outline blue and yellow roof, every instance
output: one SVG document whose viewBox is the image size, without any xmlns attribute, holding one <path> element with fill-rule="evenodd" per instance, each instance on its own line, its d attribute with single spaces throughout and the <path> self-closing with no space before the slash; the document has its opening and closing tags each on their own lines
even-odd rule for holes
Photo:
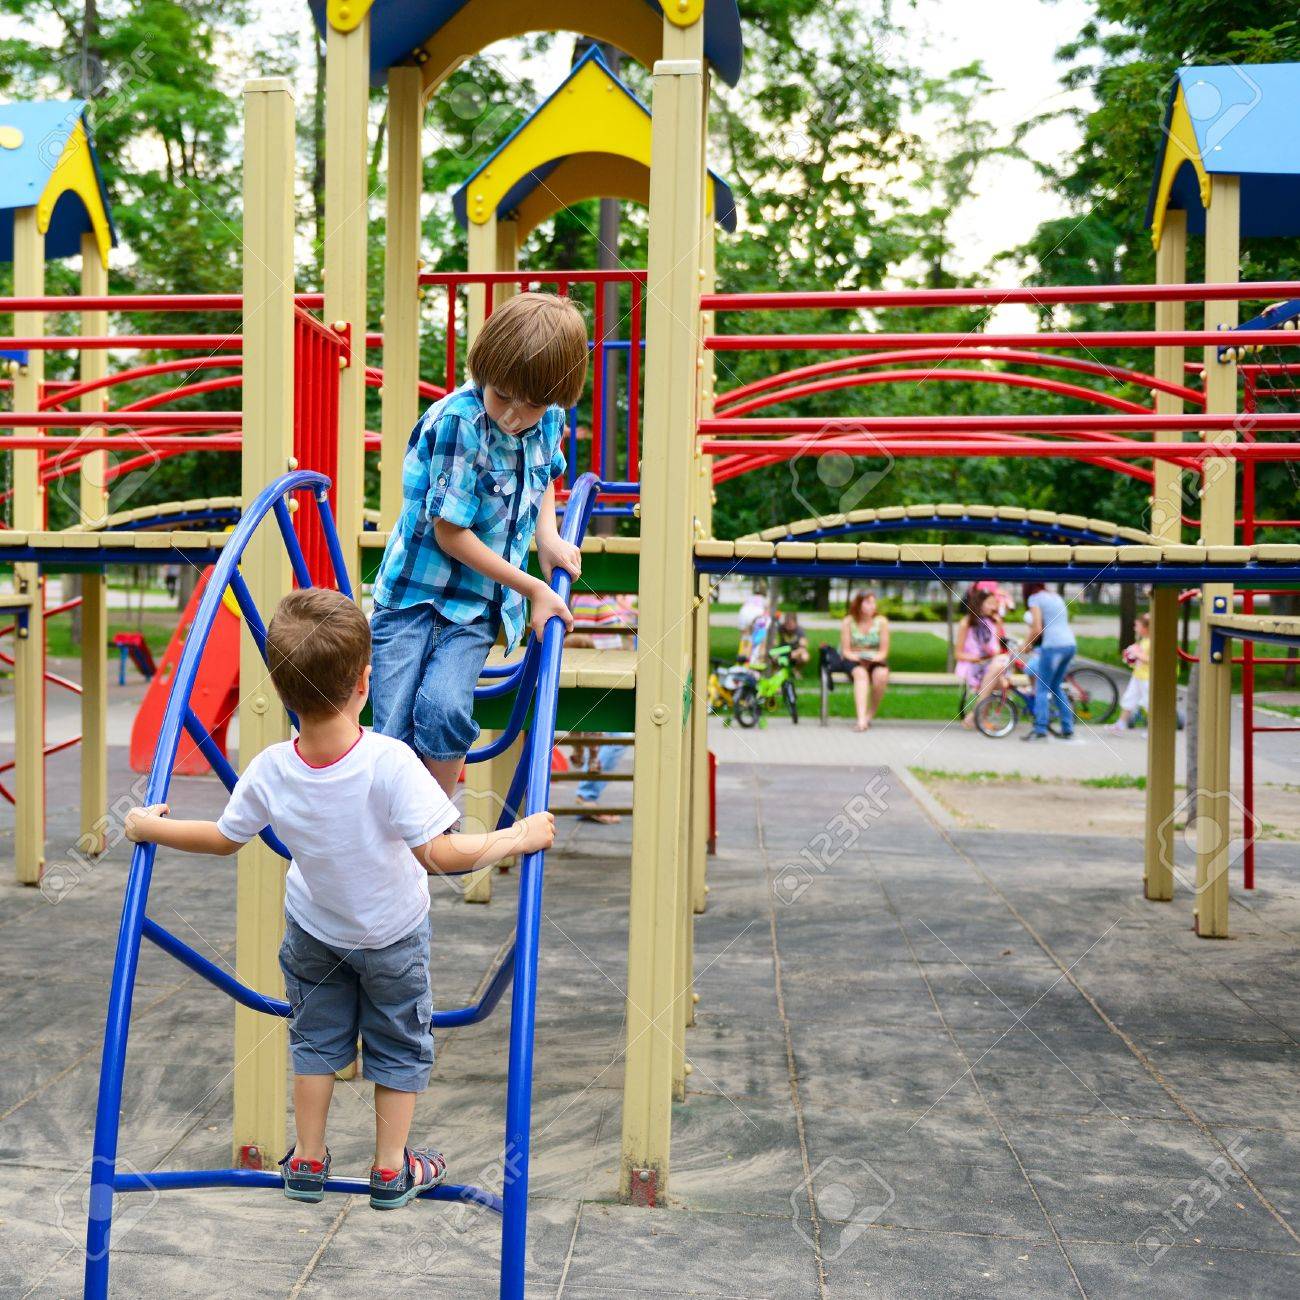
<svg viewBox="0 0 1300 1300">
<path fill-rule="evenodd" d="M 1173 208 L 1187 211 L 1189 231 L 1203 233 L 1212 175 L 1233 175 L 1241 179 L 1241 235 L 1258 237 L 1300 235 L 1300 63 L 1187 67 L 1176 73 L 1166 112 L 1147 214 L 1153 240 L 1158 248 L 1166 210 Z"/>
<path fill-rule="evenodd" d="M 436 82 L 474 54 L 503 38 L 541 31 L 570 31 L 621 49 L 649 69 L 661 55 L 663 10 L 658 0 L 308 0 L 319 30 L 324 33 L 328 22 L 339 30 L 350 30 L 371 13 L 370 60 L 372 85 L 383 85 L 389 67 L 414 62 L 423 68 L 426 86 Z M 705 55 L 713 69 L 731 86 L 738 82 L 744 57 L 737 0 L 670 0 L 669 21 L 692 21 L 703 11 Z"/>
<path fill-rule="evenodd" d="M 107 196 L 85 113 L 86 103 L 82 100 L 23 102 L 0 105 L 0 263 L 13 260 L 13 212 L 18 209 L 36 207 L 38 225 L 45 235 L 45 255 L 48 260 L 80 254 L 82 233 L 94 233 L 104 261 L 116 240 Z"/>
<path fill-rule="evenodd" d="M 563 208 L 589 198 L 617 198 L 644 204 L 648 203 L 652 126 L 649 110 L 610 69 L 593 45 L 555 90 L 488 157 L 453 196 L 453 210 L 462 227 L 496 217 L 515 219 L 520 241 L 539 224 Z M 723 179 L 710 170 L 715 221 L 729 232 L 736 228 L 736 211 L 732 191 Z"/>
</svg>

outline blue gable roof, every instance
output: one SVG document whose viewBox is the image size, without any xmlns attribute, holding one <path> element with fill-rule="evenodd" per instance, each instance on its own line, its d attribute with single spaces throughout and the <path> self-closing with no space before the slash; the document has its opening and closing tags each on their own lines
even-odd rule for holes
<svg viewBox="0 0 1300 1300">
<path fill-rule="evenodd" d="M 117 243 L 108 200 L 85 113 L 86 102 L 75 100 L 0 104 L 0 129 L 11 128 L 21 132 L 21 143 L 12 148 L 0 146 L 0 263 L 13 260 L 13 210 L 35 206 L 47 187 L 70 136 L 79 123 L 85 125 L 87 141 L 113 243 Z M 55 204 L 45 238 L 45 257 L 52 260 L 80 254 L 81 235 L 93 231 L 90 217 L 79 195 L 66 191 Z"/>
<path fill-rule="evenodd" d="M 1248 237 L 1300 235 L 1300 63 L 1247 65 L 1195 66 L 1179 69 L 1171 88 L 1147 211 L 1148 226 L 1154 221 L 1159 179 L 1171 149 L 1187 157 L 1174 177 L 1167 206 L 1187 211 L 1189 231 L 1204 233 L 1205 216 L 1196 164 L 1208 175 L 1233 175 L 1241 178 L 1241 234 Z M 1170 133 L 1180 92 L 1195 141 L 1195 160 Z"/>
<path fill-rule="evenodd" d="M 384 84 L 388 68 L 410 61 L 414 50 L 473 0 L 375 0 L 370 11 L 371 23 L 370 49 L 371 83 L 376 86 Z M 743 46 L 737 0 L 705 0 L 705 55 L 722 79 L 734 87 L 739 78 L 743 62 Z M 326 0 L 309 0 L 310 8 L 319 30 L 326 31 Z M 538 20 L 538 30 L 547 30 L 542 0 L 533 0 L 541 11 Z M 657 0 L 643 0 L 653 9 L 663 12 Z"/>
</svg>

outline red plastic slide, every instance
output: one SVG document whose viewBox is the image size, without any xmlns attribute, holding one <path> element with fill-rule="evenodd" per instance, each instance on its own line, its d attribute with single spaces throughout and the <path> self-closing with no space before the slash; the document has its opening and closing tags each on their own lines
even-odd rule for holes
<svg viewBox="0 0 1300 1300">
<path fill-rule="evenodd" d="M 228 724 L 238 706 L 239 647 L 241 618 L 223 601 L 205 647 L 191 698 L 192 710 L 224 754 Z M 149 686 L 133 723 L 130 746 L 130 763 L 133 771 L 146 773 L 150 769 L 173 677 L 202 596 L 213 571 L 210 565 L 201 576 Z M 182 731 L 173 773 L 179 775 L 203 775 L 211 768 L 187 733 Z"/>
</svg>

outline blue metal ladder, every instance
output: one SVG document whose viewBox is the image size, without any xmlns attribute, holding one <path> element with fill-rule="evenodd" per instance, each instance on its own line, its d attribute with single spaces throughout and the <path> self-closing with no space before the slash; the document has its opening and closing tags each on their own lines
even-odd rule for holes
<svg viewBox="0 0 1300 1300">
<path fill-rule="evenodd" d="M 250 1169 L 119 1172 L 117 1158 L 124 1070 L 133 993 L 142 938 L 149 940 L 247 1008 L 286 1018 L 291 1006 L 244 985 L 146 915 L 146 905 L 157 846 L 138 843 L 133 852 L 125 892 L 106 1021 L 91 1172 L 84 1294 L 94 1300 L 107 1296 L 112 1218 L 115 1193 L 217 1187 L 280 1188 L 279 1174 Z M 544 852 L 522 858 L 515 938 L 480 981 L 481 994 L 472 1005 L 433 1014 L 434 1029 L 479 1023 L 490 1015 L 513 980 L 502 1195 L 468 1185 L 444 1184 L 421 1194 L 422 1198 L 479 1205 L 502 1214 L 501 1298 L 523 1300 L 534 1036 Z M 147 785 L 146 804 L 165 803 L 182 727 L 189 733 L 229 790 L 238 776 L 190 709 L 190 698 L 201 657 L 225 590 L 231 590 L 264 658 L 266 627 L 237 568 L 250 539 L 267 515 L 274 515 L 300 587 L 312 585 L 287 502 L 292 492 L 309 491 L 319 512 L 338 587 L 349 598 L 352 592 L 328 498 L 329 480 L 319 473 L 299 471 L 280 476 L 249 505 L 223 550 L 199 606 L 172 685 Z M 519 735 L 532 705 L 533 719 L 499 824 L 508 825 L 522 806 L 526 814 L 544 810 L 548 802 L 564 627 L 552 618 L 540 643 L 534 637 L 519 663 L 487 672 L 495 680 L 475 691 L 482 698 L 517 692 L 508 725 L 500 737 L 466 756 L 478 762 L 504 752 Z M 580 545 L 602 484 L 587 473 L 573 486 L 561 535 Z M 367 1180 L 331 1177 L 326 1191 L 369 1195 Z M 550 586 L 568 602 L 571 576 L 557 569 Z M 282 857 L 290 855 L 270 827 L 261 836 Z"/>
</svg>

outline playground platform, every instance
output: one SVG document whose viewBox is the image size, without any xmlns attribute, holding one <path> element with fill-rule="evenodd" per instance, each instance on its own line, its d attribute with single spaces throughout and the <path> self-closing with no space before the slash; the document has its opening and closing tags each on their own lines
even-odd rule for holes
<svg viewBox="0 0 1300 1300">
<path fill-rule="evenodd" d="M 537 1038 L 529 1296 L 855 1297 L 1184 1295 L 1212 1284 L 1230 1295 L 1293 1296 L 1300 1267 L 1300 1004 L 1291 979 L 1300 946 L 1300 891 L 1293 843 L 1259 845 L 1259 887 L 1244 907 L 1234 890 L 1233 941 L 1201 943 L 1187 929 L 1188 908 L 1143 903 L 1133 871 L 1138 846 L 1122 838 L 953 831 L 937 824 L 888 768 L 732 762 L 719 770 L 720 848 L 696 945 L 697 1025 L 688 1032 L 688 1101 L 675 1114 L 671 1200 L 657 1212 L 617 1205 L 629 829 L 566 822 L 547 867 Z M 105 994 L 127 857 L 121 844 L 52 902 L 38 890 L 0 881 L 0 1010 L 8 1046 L 0 1093 L 0 1295 L 69 1296 L 80 1291 L 84 1192 Z M 304 1207 L 267 1193 L 212 1191 L 122 1197 L 114 1250 L 114 1295 L 364 1296 L 398 1282 L 416 1294 L 495 1295 L 496 1217 L 434 1204 L 379 1217 L 359 1197 Z M 145 949 L 136 996 L 121 1151 L 128 1169 L 227 1164 L 232 1004 L 159 953 Z M 434 1084 L 417 1109 L 416 1137 L 442 1146 L 454 1177 L 499 1186 L 505 1029 L 494 1021 L 442 1035 Z M 159 855 L 153 886 L 154 914 L 213 959 L 233 955 L 233 862 Z M 513 923 L 514 877 L 500 876 L 491 907 L 470 907 L 435 888 L 435 987 L 440 1005 L 462 1001 Z M 364 1170 L 372 1121 L 366 1085 L 339 1084 L 330 1140 L 338 1173 Z M 216 780 L 178 781 L 177 808 L 209 815 L 222 803 Z M 78 830 L 70 799 L 51 798 L 51 860 L 66 852 Z M 865 827 L 838 853 L 817 838 L 848 806 Z M 50 758 L 51 791 L 73 788 L 75 756 Z M 129 788 L 124 748 L 112 747 L 111 791 Z M 1224 1146 L 1247 1172 L 1224 1174 Z"/>
</svg>

